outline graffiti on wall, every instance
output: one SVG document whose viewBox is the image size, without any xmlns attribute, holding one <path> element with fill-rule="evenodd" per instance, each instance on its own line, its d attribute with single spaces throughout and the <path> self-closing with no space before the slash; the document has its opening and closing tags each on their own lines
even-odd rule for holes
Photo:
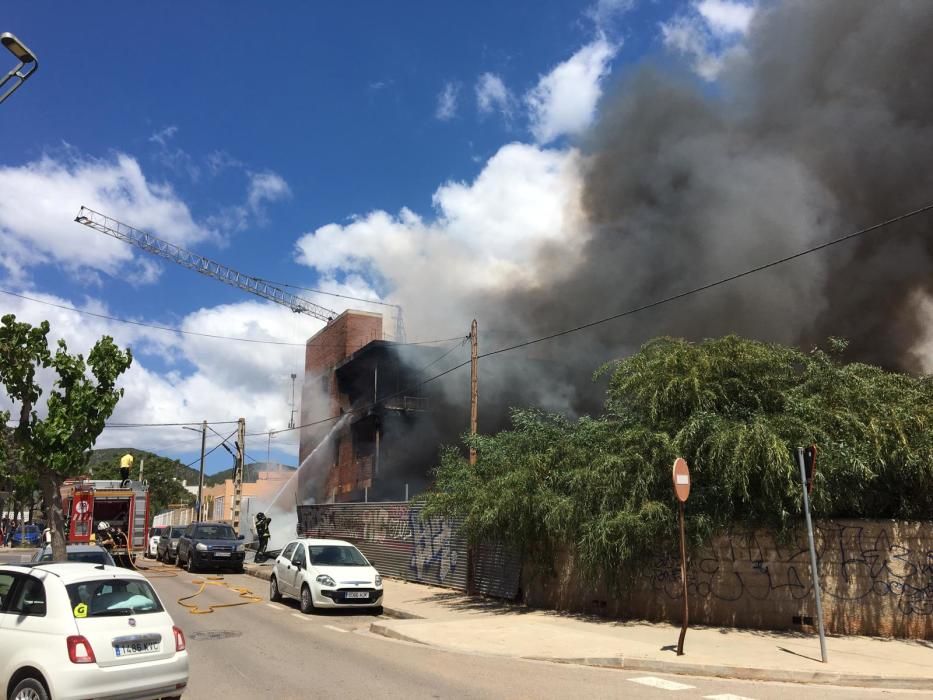
<svg viewBox="0 0 933 700">
<path fill-rule="evenodd" d="M 440 581 L 445 581 L 458 564 L 458 552 L 451 546 L 452 538 L 452 527 L 450 522 L 447 518 L 434 517 L 422 520 L 415 511 L 410 511 L 409 516 L 409 526 L 413 541 L 413 549 L 410 566 L 415 571 L 417 580 L 422 580 L 424 572 L 433 565 L 437 565 Z"/>
<path fill-rule="evenodd" d="M 378 559 L 381 570 L 413 581 L 446 584 L 455 579 L 465 586 L 465 542 L 458 532 L 455 523 L 444 517 L 421 518 L 419 510 L 407 504 L 390 503 L 386 504 L 355 504 L 351 506 L 317 505 L 299 507 L 299 532 L 316 537 L 343 539 L 353 542 L 366 554 Z"/>
<path fill-rule="evenodd" d="M 873 597 L 890 600 L 900 612 L 909 615 L 933 615 L 933 547 L 911 548 L 896 539 L 889 526 L 882 524 L 853 524 L 826 522 L 818 524 L 816 536 L 820 581 L 824 596 L 841 601 L 866 601 Z M 701 551 L 689 561 L 687 574 L 688 592 L 697 596 L 732 602 L 747 598 L 760 601 L 780 598 L 802 600 L 812 596 L 808 549 L 805 536 L 793 538 L 790 543 L 782 544 L 769 534 L 758 532 L 732 532 L 716 540 L 713 546 Z M 679 558 L 662 555 L 654 561 L 648 573 L 652 588 L 673 599 L 682 595 Z"/>
</svg>

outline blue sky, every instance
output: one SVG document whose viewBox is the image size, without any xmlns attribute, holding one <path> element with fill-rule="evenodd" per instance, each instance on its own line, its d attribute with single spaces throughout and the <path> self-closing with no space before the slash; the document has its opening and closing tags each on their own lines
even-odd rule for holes
<svg viewBox="0 0 933 700">
<path fill-rule="evenodd" d="M 425 1 L 404 3 L 201 2 L 197 3 L 20 3 L 0 13 L 0 31 L 12 31 L 40 56 L 40 71 L 0 108 L 4 134 L 0 162 L 0 288 L 47 301 L 141 321 L 231 336 L 300 343 L 321 325 L 170 264 L 163 264 L 71 221 L 82 203 L 254 275 L 404 304 L 411 339 L 443 338 L 460 332 L 472 286 L 453 283 L 464 260 L 487 262 L 479 286 L 522 270 L 529 247 L 576 236 L 573 196 L 578 187 L 576 143 L 598 112 L 599 99 L 634 65 L 646 59 L 683 64 L 703 80 L 714 80 L 722 50 L 741 39 L 753 11 L 743 3 L 714 0 L 700 2 L 523 0 L 506 2 L 443 3 Z M 288 419 L 289 373 L 302 371 L 302 348 L 213 341 L 125 326 L 2 295 L 1 309 L 33 322 L 49 317 L 54 331 L 83 353 L 104 332 L 133 347 L 138 361 L 124 383 L 128 393 L 113 419 L 133 423 L 246 417 L 251 432 L 283 428 Z M 196 457 L 197 435 L 168 428 L 106 431 L 100 446 L 134 446 L 190 461 Z M 273 438 L 272 458 L 294 464 L 297 448 L 293 432 Z M 208 472 L 229 466 L 229 457 L 220 449 L 210 459 Z M 248 449 L 256 458 L 265 458 L 266 439 L 253 437 Z M 314 295 L 313 301 L 337 310 L 347 308 L 344 300 Z"/>
</svg>

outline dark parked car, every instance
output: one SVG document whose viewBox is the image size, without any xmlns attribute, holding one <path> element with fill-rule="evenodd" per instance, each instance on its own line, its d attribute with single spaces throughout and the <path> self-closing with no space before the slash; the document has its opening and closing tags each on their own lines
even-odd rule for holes
<svg viewBox="0 0 933 700">
<path fill-rule="evenodd" d="M 178 540 L 183 533 L 184 529 L 180 527 L 165 527 L 162 533 L 159 537 L 156 552 L 156 559 L 161 562 L 172 563 L 176 562 L 176 555 Z"/>
<path fill-rule="evenodd" d="M 88 563 L 115 566 L 114 559 L 108 551 L 99 545 L 93 544 L 68 544 L 66 547 L 67 560 Z M 52 550 L 51 545 L 46 545 L 36 553 L 31 561 L 39 563 L 52 561 Z"/>
<path fill-rule="evenodd" d="M 190 573 L 199 569 L 223 569 L 235 572 L 242 572 L 245 554 L 244 535 L 238 536 L 229 524 L 221 522 L 203 522 L 188 525 L 178 540 L 175 563 L 179 566 L 184 566 Z"/>
</svg>

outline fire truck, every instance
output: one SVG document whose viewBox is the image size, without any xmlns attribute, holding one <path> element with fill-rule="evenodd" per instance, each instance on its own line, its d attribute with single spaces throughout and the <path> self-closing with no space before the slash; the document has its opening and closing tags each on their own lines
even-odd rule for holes
<svg viewBox="0 0 933 700">
<path fill-rule="evenodd" d="M 66 480 L 62 488 L 63 511 L 69 517 L 68 543 L 89 543 L 93 534 L 96 540 L 98 523 L 106 522 L 113 527 L 119 527 L 126 535 L 127 546 L 117 545 L 110 552 L 118 563 L 122 561 L 129 567 L 129 560 L 135 558 L 136 553 L 144 552 L 148 538 L 149 508 L 148 483 L 130 480 L 93 480 L 86 477 Z"/>
</svg>

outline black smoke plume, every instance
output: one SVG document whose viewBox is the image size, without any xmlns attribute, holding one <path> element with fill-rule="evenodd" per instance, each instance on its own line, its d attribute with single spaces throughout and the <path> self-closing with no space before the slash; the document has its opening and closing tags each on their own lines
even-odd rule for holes
<svg viewBox="0 0 933 700">
<path fill-rule="evenodd" d="M 590 228 L 580 251 L 542 250 L 538 258 L 537 287 L 510 290 L 484 306 L 503 310 L 491 325 L 513 329 L 510 335 L 492 339 L 491 346 L 571 327 L 739 272 L 933 202 L 933 3 L 910 0 L 793 0 L 761 6 L 741 50 L 730 58 L 715 87 L 647 64 L 630 71 L 605 99 L 598 122 L 583 142 L 585 176 L 582 202 Z M 918 293 L 933 293 L 933 214 L 927 214 L 725 286 L 544 344 L 536 351 L 562 363 L 572 408 L 591 411 L 599 394 L 589 381 L 589 373 L 602 362 L 630 353 L 649 338 L 663 334 L 697 339 L 731 333 L 808 348 L 836 335 L 850 340 L 849 357 L 899 370 L 918 371 L 922 365 L 915 351 L 925 332 L 917 312 Z"/>
</svg>

